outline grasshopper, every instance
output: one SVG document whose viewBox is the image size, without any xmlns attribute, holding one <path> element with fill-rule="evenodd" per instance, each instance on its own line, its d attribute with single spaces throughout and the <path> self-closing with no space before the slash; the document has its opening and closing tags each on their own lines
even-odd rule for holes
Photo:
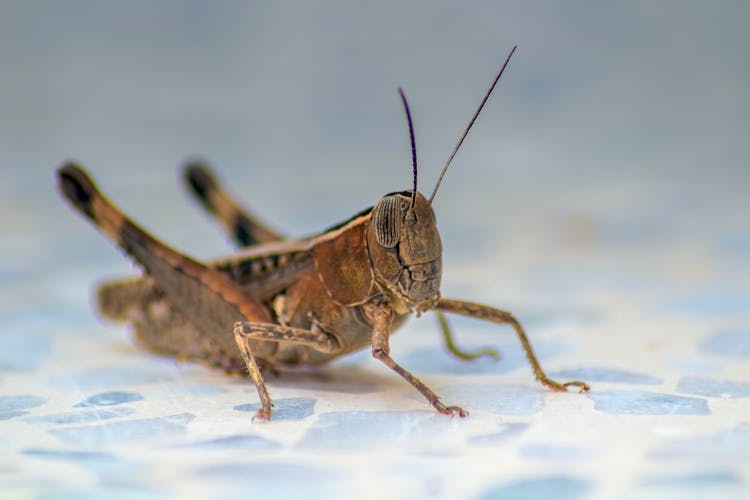
<svg viewBox="0 0 750 500">
<path fill-rule="evenodd" d="M 303 365 L 319 365 L 371 345 L 371 354 L 414 386 L 440 414 L 465 416 L 469 413 L 459 406 L 446 406 L 429 387 L 390 357 L 389 336 L 412 314 L 436 309 L 443 334 L 451 353 L 468 360 L 483 355 L 497 357 L 495 350 L 464 352 L 457 348 L 443 313 L 455 313 L 513 327 L 537 380 L 552 390 L 563 391 L 572 386 L 588 391 L 588 384 L 578 381 L 559 383 L 546 376 L 519 321 L 511 313 L 485 305 L 440 297 L 442 246 L 431 204 L 447 169 L 514 53 L 513 48 L 445 165 L 429 199 L 417 191 L 417 160 L 412 120 L 405 94 L 398 88 L 409 126 L 412 153 L 413 189 L 387 194 L 371 207 L 315 236 L 289 241 L 243 210 L 219 184 L 206 166 L 191 163 L 185 170 L 186 181 L 197 198 L 220 222 L 242 250 L 231 256 L 204 263 L 178 252 L 147 233 L 102 195 L 84 170 L 74 163 L 66 163 L 57 170 L 58 186 L 65 199 L 144 269 L 143 276 L 103 284 L 98 291 L 98 306 L 103 316 L 133 324 L 137 342 L 150 350 L 176 357 L 202 361 L 232 373 L 247 371 L 257 390 L 261 405 L 253 420 L 265 421 L 271 418 L 273 404 L 262 375 L 279 368 Z"/>
</svg>

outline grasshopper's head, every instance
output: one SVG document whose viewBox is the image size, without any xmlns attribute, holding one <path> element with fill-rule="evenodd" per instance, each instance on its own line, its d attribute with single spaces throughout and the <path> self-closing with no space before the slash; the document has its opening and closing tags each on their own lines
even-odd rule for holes
<svg viewBox="0 0 750 500">
<path fill-rule="evenodd" d="M 367 231 L 367 243 L 375 278 L 379 284 L 387 289 L 396 300 L 396 305 L 408 310 L 425 311 L 435 306 L 440 297 L 440 286 L 442 267 L 442 246 L 431 205 L 445 173 L 507 66 L 517 47 L 513 47 L 510 53 L 441 171 L 430 198 L 427 199 L 417 192 L 417 158 L 413 125 L 409 108 L 404 92 L 400 87 L 399 92 L 407 118 L 412 152 L 413 190 L 391 193 L 383 197 L 373 208 Z"/>
<path fill-rule="evenodd" d="M 376 280 L 409 309 L 415 309 L 419 312 L 432 308 L 439 298 L 442 266 L 442 249 L 440 236 L 436 226 L 434 213 L 427 199 L 420 194 L 413 195 L 413 190 L 387 194 L 374 206 L 367 231 L 368 248 Z"/>
</svg>

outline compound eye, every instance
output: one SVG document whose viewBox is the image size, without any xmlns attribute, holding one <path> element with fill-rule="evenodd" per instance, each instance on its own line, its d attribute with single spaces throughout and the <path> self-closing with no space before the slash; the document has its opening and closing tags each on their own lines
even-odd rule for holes
<svg viewBox="0 0 750 500">
<path fill-rule="evenodd" d="M 401 212 L 399 201 L 395 195 L 384 198 L 376 207 L 372 219 L 377 243 L 386 248 L 390 248 L 395 247 L 400 238 Z"/>
</svg>

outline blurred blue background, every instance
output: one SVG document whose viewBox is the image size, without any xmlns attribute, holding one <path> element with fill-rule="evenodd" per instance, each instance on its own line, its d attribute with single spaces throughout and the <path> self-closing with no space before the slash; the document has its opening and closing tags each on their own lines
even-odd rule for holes
<svg viewBox="0 0 750 500">
<path fill-rule="evenodd" d="M 273 226 L 294 235 L 313 233 L 375 202 L 384 193 L 410 186 L 410 161 L 407 130 L 396 87 L 404 86 L 415 118 L 422 191 L 429 192 L 441 166 L 511 46 L 520 46 L 499 86 L 450 170 L 435 203 L 447 257 L 445 284 L 453 295 L 481 286 L 496 300 L 595 300 L 606 292 L 615 296 L 653 298 L 670 307 L 735 312 L 749 307 L 747 276 L 750 251 L 748 141 L 750 51 L 747 3 L 657 2 L 481 2 L 477 3 L 393 2 L 23 2 L 0 2 L 0 227 L 0 276 L 9 283 L 45 280 L 70 284 L 71 275 L 89 281 L 104 271 L 128 271 L 131 266 L 65 208 L 54 192 L 53 168 L 68 158 L 86 165 L 105 193 L 161 238 L 201 259 L 228 252 L 227 240 L 190 205 L 178 180 L 178 166 L 195 155 L 210 161 L 235 194 Z"/>
<path fill-rule="evenodd" d="M 411 185 L 407 128 L 395 88 L 401 84 L 409 96 L 416 125 L 421 190 L 429 192 L 442 164 L 512 45 L 520 46 L 505 76 L 448 174 L 435 203 L 448 259 L 446 283 L 472 282 L 491 266 L 509 284 L 495 283 L 499 296 L 549 293 L 549 282 L 533 278 L 556 269 L 560 286 L 604 274 L 608 287 L 649 293 L 654 272 L 664 274 L 670 286 L 728 288 L 741 306 L 744 288 L 709 262 L 708 252 L 746 269 L 750 252 L 748 132 L 750 52 L 747 30 L 750 9 L 745 2 L 476 2 L 199 2 L 1 1 L 0 7 L 0 212 L 2 277 L 24 280 L 58 265 L 95 275 L 102 269 L 130 269 L 100 237 L 69 214 L 53 191 L 53 169 L 65 159 L 76 159 L 89 169 L 105 193 L 161 238 L 201 258 L 227 252 L 226 240 L 189 205 L 177 178 L 178 166 L 193 155 L 209 160 L 236 195 L 277 228 L 298 235 L 317 231 L 375 202 L 382 194 Z"/>
<path fill-rule="evenodd" d="M 389 485 L 384 495 L 465 497 L 502 482 L 495 496 L 529 494 L 636 498 L 643 489 L 670 497 L 698 496 L 721 483 L 739 499 L 748 484 L 748 353 L 750 349 L 750 126 L 750 4 L 741 1 L 467 2 L 12 1 L 0 0 L 0 414 L 6 421 L 0 444 L 13 451 L 0 466 L 0 478 L 24 492 L 88 493 L 93 479 L 108 488 L 133 482 L 135 492 L 210 495 L 217 490 L 194 470 L 199 463 L 227 489 L 252 483 L 281 462 L 300 468 L 322 462 L 330 484 Z M 486 325 L 455 320 L 461 343 L 501 345 L 505 358 L 498 364 L 461 365 L 442 352 L 433 321 L 411 322 L 394 341 L 394 353 L 443 394 L 471 404 L 472 418 L 458 423 L 420 412 L 416 395 L 363 353 L 324 370 L 319 379 L 296 375 L 271 382 L 281 415 L 289 409 L 296 422 L 250 427 L 246 407 L 257 400 L 248 382 L 136 352 L 118 328 L 98 323 L 88 304 L 92 283 L 106 276 L 133 272 L 133 266 L 63 202 L 55 191 L 54 168 L 69 158 L 84 164 L 105 194 L 161 239 L 196 257 L 209 258 L 232 251 L 228 241 L 186 195 L 177 172 L 186 159 L 198 156 L 210 162 L 231 191 L 273 227 L 295 236 L 315 233 L 374 203 L 384 193 L 411 187 L 411 162 L 406 122 L 396 89 L 403 85 L 415 119 L 421 191 L 429 193 L 446 159 L 511 47 L 519 49 L 443 182 L 435 207 L 444 247 L 443 295 L 490 303 L 517 312 L 550 372 L 593 382 L 591 397 L 546 393 L 534 384 L 513 338 L 488 336 Z M 359 445 L 362 434 L 402 427 L 388 456 L 361 453 L 356 460 L 318 448 Z M 80 411 L 81 402 L 114 395 L 131 403 L 118 413 Z M 169 443 L 214 443 L 236 446 L 234 453 L 193 455 Z M 72 459 L 103 467 L 98 476 L 65 467 Z M 111 443 L 88 455 L 102 435 L 125 436 L 122 449 Z M 307 488 L 312 481 L 276 481 L 283 488 Z M 409 444 L 413 436 L 431 436 L 427 448 Z M 115 424 L 64 427 L 110 417 Z M 130 446 L 126 428 L 149 442 Z M 254 444 L 280 450 L 250 453 Z M 144 458 L 141 449 L 160 451 Z"/>
</svg>

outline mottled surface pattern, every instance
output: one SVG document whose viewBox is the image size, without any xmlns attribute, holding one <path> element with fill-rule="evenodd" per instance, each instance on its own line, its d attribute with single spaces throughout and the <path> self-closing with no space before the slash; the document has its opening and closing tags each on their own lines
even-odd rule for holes
<svg viewBox="0 0 750 500">
<path fill-rule="evenodd" d="M 750 217 L 748 11 L 746 4 L 513 2 L 440 6 L 432 2 L 243 3 L 239 2 L 0 2 L 0 498 L 442 498 L 515 499 L 750 498 Z M 259 399 L 249 380 L 143 352 L 133 346 L 128 328 L 99 321 L 91 307 L 92 287 L 104 277 L 134 272 L 131 265 L 62 202 L 54 188 L 53 169 L 68 157 L 86 166 L 105 194 L 159 237 L 201 259 L 232 251 L 226 240 L 182 193 L 174 172 L 191 153 L 205 156 L 231 191 L 274 228 L 289 234 L 307 235 L 346 218 L 388 193 L 411 186 L 408 135 L 395 87 L 403 84 L 412 106 L 421 168 L 420 189 L 428 194 L 437 172 L 503 58 L 516 42 L 520 49 L 447 176 L 434 204 L 444 246 L 443 295 L 509 308 L 520 317 L 550 377 L 589 381 L 591 393 L 551 393 L 535 382 L 511 329 L 449 316 L 461 348 L 498 347 L 503 359 L 462 363 L 445 352 L 434 315 L 411 320 L 392 339 L 392 355 L 450 402 L 471 411 L 468 419 L 446 418 L 432 411 L 418 393 L 363 351 L 320 369 L 267 376 L 276 411 L 269 424 L 252 423 Z"/>
</svg>

